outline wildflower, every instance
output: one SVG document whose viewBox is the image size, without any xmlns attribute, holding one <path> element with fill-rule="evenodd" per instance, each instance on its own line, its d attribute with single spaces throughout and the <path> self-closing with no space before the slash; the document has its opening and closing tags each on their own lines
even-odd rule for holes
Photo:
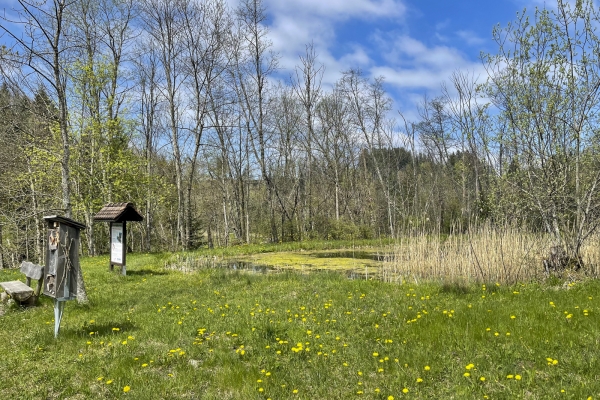
<svg viewBox="0 0 600 400">
<path fill-rule="evenodd" d="M 462 375 L 465 377 L 470 377 L 470 373 L 468 372 L 466 372 Z"/>
<path fill-rule="evenodd" d="M 143 368 L 145 368 L 149 365 L 147 363 L 143 363 L 141 366 Z"/>
<path fill-rule="evenodd" d="M 474 368 L 474 364 L 473 363 L 471 363 L 469 364 L 465 367 L 467 370 L 470 370 Z"/>
<path fill-rule="evenodd" d="M 423 379 L 422 378 L 418 378 L 417 377 L 416 382 L 419 383 L 423 382 Z"/>
<path fill-rule="evenodd" d="M 112 379 L 107 381 L 106 382 L 107 386 L 108 385 L 113 383 L 113 380 Z"/>
<path fill-rule="evenodd" d="M 376 352 L 374 352 L 373 355 L 373 357 L 377 357 L 380 355 Z"/>
<path fill-rule="evenodd" d="M 515 375 L 515 380 L 521 380 L 521 375 L 517 375 L 519 374 Z"/>
<path fill-rule="evenodd" d="M 513 379 L 515 377 L 511 374 L 510 374 L 505 378 L 509 379 Z"/>
<path fill-rule="evenodd" d="M 430 366 L 426 365 L 424 368 L 425 371 L 429 371 L 430 370 Z"/>
<path fill-rule="evenodd" d="M 387 400 L 394 400 L 394 396 L 390 395 L 391 396 L 388 396 Z"/>
<path fill-rule="evenodd" d="M 126 386 L 123 388 L 123 392 L 125 393 L 129 392 L 131 388 L 129 387 L 131 386 Z"/>
<path fill-rule="evenodd" d="M 403 388 L 402 391 L 404 394 L 408 393 L 409 391 L 409 389 L 407 388 Z"/>
<path fill-rule="evenodd" d="M 483 376 L 482 376 L 478 379 L 482 382 L 483 382 L 487 379 Z"/>
<path fill-rule="evenodd" d="M 298 393 L 298 389 L 294 389 L 292 392 L 292 393 L 297 394 Z"/>
</svg>

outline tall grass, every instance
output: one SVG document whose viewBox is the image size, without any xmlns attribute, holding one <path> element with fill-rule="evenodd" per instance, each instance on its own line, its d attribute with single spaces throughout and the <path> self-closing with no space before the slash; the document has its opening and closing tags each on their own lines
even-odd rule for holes
<svg viewBox="0 0 600 400">
<path fill-rule="evenodd" d="M 469 229 L 467 233 L 453 233 L 449 235 L 434 235 L 420 234 L 413 236 L 399 238 L 393 250 L 393 255 L 386 260 L 382 273 L 384 280 L 388 281 L 421 280 L 428 280 L 458 283 L 483 283 L 496 282 L 510 284 L 544 279 L 548 276 L 541 263 L 551 247 L 551 239 L 547 235 L 530 233 L 513 227 L 494 228 L 487 225 L 482 227 Z M 600 251 L 597 238 L 591 238 L 584 247 L 582 255 L 585 266 L 584 271 L 577 274 L 573 271 L 563 271 L 561 278 L 572 278 L 583 273 L 589 276 L 598 276 L 598 267 L 600 259 Z"/>
</svg>

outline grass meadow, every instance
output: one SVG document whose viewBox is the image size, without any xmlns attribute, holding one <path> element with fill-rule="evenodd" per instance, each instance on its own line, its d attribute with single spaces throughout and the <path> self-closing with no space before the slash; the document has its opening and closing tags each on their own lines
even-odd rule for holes
<svg viewBox="0 0 600 400">
<path fill-rule="evenodd" d="M 84 258 L 82 263 L 90 304 L 78 305 L 74 300 L 66 304 L 59 338 L 53 338 L 53 300 L 42 296 L 40 306 L 24 309 L 3 307 L 0 323 L 0 391 L 4 398 L 33 399 L 129 398 L 134 399 L 447 399 L 600 399 L 600 282 L 594 278 L 496 281 L 493 274 L 477 276 L 477 266 L 472 279 L 439 280 L 427 279 L 427 274 L 398 277 L 403 265 L 386 266 L 397 271 L 394 279 L 351 279 L 338 272 L 306 273 L 305 269 L 258 273 L 220 268 L 200 268 L 190 273 L 164 267 L 174 259 L 171 254 L 129 254 L 127 277 L 108 271 L 108 257 Z M 0 270 L 0 281 L 25 278 L 16 270 Z"/>
</svg>

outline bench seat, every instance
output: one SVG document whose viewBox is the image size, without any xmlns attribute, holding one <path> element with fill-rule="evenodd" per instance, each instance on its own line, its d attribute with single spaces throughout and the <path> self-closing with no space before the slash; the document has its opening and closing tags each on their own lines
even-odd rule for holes
<svg viewBox="0 0 600 400">
<path fill-rule="evenodd" d="M 0 282 L 0 286 L 5 290 L 7 294 L 17 301 L 22 302 L 27 301 L 34 293 L 34 289 L 30 287 L 24 283 L 20 281 L 9 281 L 7 282 Z"/>
</svg>

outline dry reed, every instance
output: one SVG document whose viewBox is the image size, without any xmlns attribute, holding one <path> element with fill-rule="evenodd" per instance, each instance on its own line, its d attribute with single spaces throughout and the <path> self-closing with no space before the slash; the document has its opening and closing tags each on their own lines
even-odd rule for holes
<svg viewBox="0 0 600 400">
<path fill-rule="evenodd" d="M 400 238 L 394 247 L 393 254 L 385 263 L 382 273 L 382 278 L 387 281 L 398 282 L 413 280 L 441 281 L 445 283 L 495 283 L 510 284 L 540 280 L 548 276 L 541 263 L 551 247 L 551 239 L 546 235 L 529 233 L 516 228 L 506 227 L 499 229 L 488 226 L 484 226 L 476 229 L 469 229 L 467 233 L 444 235 L 428 235 L 424 234 Z M 573 279 L 582 275 L 597 276 L 600 253 L 598 246 L 598 238 L 589 238 L 582 250 L 582 255 L 585 266 L 584 270 L 577 273 L 573 271 L 564 271 L 560 274 L 562 278 Z"/>
</svg>

